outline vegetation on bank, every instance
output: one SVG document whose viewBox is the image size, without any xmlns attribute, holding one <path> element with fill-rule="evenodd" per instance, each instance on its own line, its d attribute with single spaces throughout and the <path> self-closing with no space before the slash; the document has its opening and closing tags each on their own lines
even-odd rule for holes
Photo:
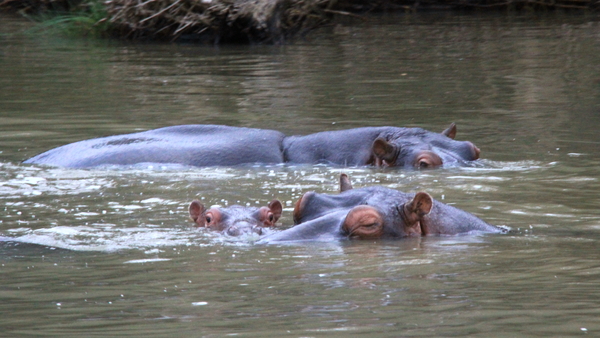
<svg viewBox="0 0 600 338">
<path fill-rule="evenodd" d="M 0 9 L 16 11 L 41 21 L 43 27 L 59 27 L 65 30 L 80 33 L 134 39 L 177 41 L 185 40 L 216 43 L 223 42 L 256 42 L 279 43 L 329 22 L 336 16 L 360 16 L 370 12 L 469 9 L 564 9 L 597 11 L 600 7 L 600 0 L 372 0 L 368 1 L 362 0 L 0 0 Z"/>
</svg>

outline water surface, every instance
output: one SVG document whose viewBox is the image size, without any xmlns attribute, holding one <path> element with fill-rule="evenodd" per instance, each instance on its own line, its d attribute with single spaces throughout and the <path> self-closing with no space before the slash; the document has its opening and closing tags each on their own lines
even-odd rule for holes
<svg viewBox="0 0 600 338">
<path fill-rule="evenodd" d="M 0 208 L 0 234 L 13 241 L 0 243 L 2 297 L 0 326 L 7 335 L 82 336 L 215 336 L 306 337 L 368 335 L 380 337 L 437 337 L 441 336 L 518 337 L 597 335 L 600 273 L 599 155 L 600 95 L 600 25 L 594 16 L 553 13 L 523 16 L 505 13 L 468 15 L 444 14 L 382 17 L 330 26 L 285 46 L 212 46 L 128 43 L 24 34 L 31 24 L 10 16 L 0 16 Z M 22 165 L 21 161 L 51 148 L 78 140 L 181 124 L 208 123 L 276 129 L 291 135 L 366 126 L 396 125 L 443 131 L 451 121 L 458 124 L 457 139 L 473 141 L 483 152 L 478 166 L 425 171 L 317 166 L 253 166 L 234 168 L 195 168 L 164 166 L 78 170 Z M 199 199 L 207 205 L 265 205 L 275 197 L 285 204 L 280 229 L 291 226 L 293 203 L 306 191 L 337 193 L 337 178 L 342 171 L 350 175 L 356 188 L 378 184 L 408 192 L 426 191 L 437 199 L 475 214 L 493 224 L 510 226 L 511 234 L 262 246 L 253 244 L 254 238 L 231 239 L 193 227 L 186 214 L 189 201 Z"/>
</svg>

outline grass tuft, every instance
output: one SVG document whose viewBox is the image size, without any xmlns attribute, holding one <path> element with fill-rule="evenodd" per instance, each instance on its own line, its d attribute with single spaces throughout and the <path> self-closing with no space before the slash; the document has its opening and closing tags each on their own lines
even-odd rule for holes
<svg viewBox="0 0 600 338">
<path fill-rule="evenodd" d="M 107 12 L 102 0 L 88 0 L 83 1 L 67 10 L 59 11 L 49 11 L 27 16 L 30 19 L 40 23 L 29 31 L 31 33 L 39 33 L 40 31 L 57 32 L 73 36 L 84 36 L 105 37 L 109 35 L 111 27 L 107 19 Z"/>
</svg>

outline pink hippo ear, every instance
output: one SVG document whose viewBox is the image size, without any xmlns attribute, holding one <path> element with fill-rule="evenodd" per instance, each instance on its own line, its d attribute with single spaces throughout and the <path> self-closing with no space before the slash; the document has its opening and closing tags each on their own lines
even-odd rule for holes
<svg viewBox="0 0 600 338">
<path fill-rule="evenodd" d="M 418 192 L 413 199 L 409 202 L 405 204 L 405 211 L 409 212 L 420 218 L 429 213 L 433 205 L 433 201 L 430 195 L 424 192 Z"/>
<path fill-rule="evenodd" d="M 262 224 L 264 226 L 268 227 L 275 226 L 275 224 L 280 217 L 282 213 L 282 203 L 276 199 L 271 201 L 267 207 L 261 207 L 259 210 L 258 219 Z"/>
<path fill-rule="evenodd" d="M 199 225 L 204 226 L 204 219 L 200 216 L 203 216 L 206 210 L 203 204 L 196 200 L 195 200 L 190 204 L 189 209 L 189 214 L 193 221 Z M 199 223 L 202 222 L 202 224 Z"/>
<path fill-rule="evenodd" d="M 376 158 L 376 164 L 378 165 L 385 164 L 389 165 L 393 165 L 397 158 L 399 153 L 399 147 L 389 142 L 386 139 L 379 137 L 373 142 L 372 147 L 372 151 Z"/>
<path fill-rule="evenodd" d="M 404 213 L 406 218 L 405 220 L 406 224 L 405 225 L 407 232 L 412 233 L 418 233 L 422 235 L 427 235 L 427 229 L 423 226 L 422 222 L 423 217 L 430 212 L 433 205 L 433 200 L 430 195 L 424 192 L 418 192 L 412 200 L 404 204 Z"/>
<path fill-rule="evenodd" d="M 304 210 L 308 202 L 315 194 L 316 193 L 311 191 L 311 192 L 304 193 L 298 200 L 295 204 L 293 213 L 293 217 L 294 225 L 300 224 L 303 216 Z"/>
<path fill-rule="evenodd" d="M 279 200 L 275 199 L 270 202 L 268 206 L 271 211 L 273 214 L 274 218 L 273 223 L 274 223 L 281 217 L 282 213 L 282 204 Z"/>
<path fill-rule="evenodd" d="M 449 127 L 442 132 L 441 134 L 446 136 L 452 139 L 455 139 L 457 131 L 457 129 L 455 123 L 451 123 Z"/>
<path fill-rule="evenodd" d="M 353 189 L 351 182 L 347 174 L 343 173 L 340 176 L 340 192 L 342 192 Z"/>
</svg>

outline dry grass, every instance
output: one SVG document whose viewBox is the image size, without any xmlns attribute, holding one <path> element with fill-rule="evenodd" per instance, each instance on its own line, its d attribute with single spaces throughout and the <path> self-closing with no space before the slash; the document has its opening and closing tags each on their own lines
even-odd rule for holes
<svg viewBox="0 0 600 338">
<path fill-rule="evenodd" d="M 162 40 L 194 40 L 208 42 L 256 42 L 279 43 L 328 22 L 334 15 L 358 16 L 377 11 L 415 11 L 423 9 L 505 9 L 553 9 L 557 8 L 582 10 L 596 10 L 600 8 L 600 0 L 373 0 L 369 1 L 359 0 L 106 0 L 0 0 L 0 8 L 7 8 L 27 13 L 49 11 L 76 12 L 80 17 L 82 12 L 92 18 L 101 17 L 98 22 L 114 36 L 135 39 Z M 90 13 L 100 8 L 101 13 Z"/>
<path fill-rule="evenodd" d="M 326 0 L 266 0 L 254 1 L 240 0 L 236 1 L 226 0 L 110 0 L 106 2 L 108 18 L 120 35 L 133 38 L 147 38 L 163 40 L 194 39 L 208 39 L 216 42 L 225 41 L 248 42 L 280 42 L 299 32 L 315 27 L 326 20 L 325 8 L 330 1 Z"/>
</svg>

